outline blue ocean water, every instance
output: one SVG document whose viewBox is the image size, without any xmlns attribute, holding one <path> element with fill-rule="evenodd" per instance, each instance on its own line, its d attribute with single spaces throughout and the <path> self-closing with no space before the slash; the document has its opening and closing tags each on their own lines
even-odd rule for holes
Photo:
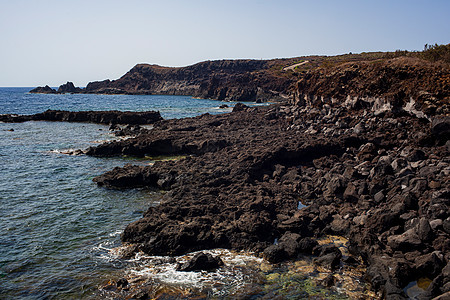
<svg viewBox="0 0 450 300">
<path fill-rule="evenodd" d="M 225 104 L 232 106 L 234 103 L 203 99 L 198 99 L 187 96 L 145 95 L 103 95 L 81 94 L 31 94 L 27 92 L 33 88 L 0 88 L 0 114 L 32 114 L 42 112 L 48 109 L 54 109 L 74 111 L 99 110 L 140 111 L 155 110 L 160 111 L 163 118 L 168 119 L 174 118 L 193 117 L 204 113 L 217 114 L 232 110 L 230 109 L 219 109 L 219 106 Z"/>
<path fill-rule="evenodd" d="M 114 190 L 97 187 L 92 178 L 115 167 L 130 163 L 147 164 L 151 161 L 139 161 L 121 158 L 102 158 L 66 155 L 61 153 L 68 149 L 83 149 L 105 140 L 112 139 L 107 126 L 83 123 L 45 122 L 28 122 L 16 124 L 0 123 L 0 237 L 0 299 L 71 299 L 96 297 L 97 287 L 122 269 L 121 261 L 112 259 L 107 255 L 109 249 L 120 245 L 120 233 L 128 223 L 138 219 L 149 206 L 158 204 L 160 196 L 157 192 L 144 189 Z M 207 113 L 219 113 L 229 111 L 218 109 L 222 102 L 196 99 L 185 96 L 74 95 L 48 95 L 27 93 L 31 88 L 0 88 L 0 113 L 34 114 L 49 109 L 72 110 L 129 110 L 134 111 L 159 110 L 164 118 L 177 118 Z"/>
</svg>

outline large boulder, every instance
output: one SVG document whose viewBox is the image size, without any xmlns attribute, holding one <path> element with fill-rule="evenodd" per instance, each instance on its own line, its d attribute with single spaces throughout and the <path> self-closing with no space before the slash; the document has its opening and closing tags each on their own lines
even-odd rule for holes
<svg viewBox="0 0 450 300">
<path fill-rule="evenodd" d="M 433 119 L 432 123 L 431 124 L 431 131 L 434 136 L 439 144 L 445 144 L 450 138 L 450 119 L 449 115 L 444 117 L 438 118 Z"/>
<path fill-rule="evenodd" d="M 208 253 L 198 252 L 193 258 L 186 262 L 177 266 L 177 271 L 186 271 L 184 272 L 193 271 L 200 271 L 204 270 L 207 271 L 215 269 L 216 269 L 224 264 L 221 258 L 217 256 L 215 257 Z"/>
</svg>

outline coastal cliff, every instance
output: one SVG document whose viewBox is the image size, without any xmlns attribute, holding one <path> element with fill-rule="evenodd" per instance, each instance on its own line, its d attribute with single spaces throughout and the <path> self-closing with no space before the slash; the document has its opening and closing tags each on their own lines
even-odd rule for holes
<svg viewBox="0 0 450 300">
<path fill-rule="evenodd" d="M 119 79 L 90 82 L 85 89 L 75 88 L 70 81 L 62 86 L 57 91 L 48 87 L 39 87 L 29 92 L 34 93 L 85 93 L 108 94 L 145 94 L 182 95 L 228 101 L 279 101 L 288 99 L 289 86 L 293 83 L 293 78 L 282 73 L 273 71 L 282 60 L 222 60 L 218 61 L 207 61 L 184 67 L 174 68 L 145 64 L 138 64 Z"/>
<path fill-rule="evenodd" d="M 448 63 L 440 62 L 436 63 L 413 57 L 397 57 L 399 58 L 368 61 L 346 62 L 338 65 L 325 68 L 319 68 L 303 73 L 293 87 L 293 97 L 292 101 L 294 105 L 321 105 L 335 103 L 340 103 L 353 106 L 366 107 L 372 106 L 376 101 L 379 109 L 386 105 L 396 109 L 403 107 L 408 103 L 412 103 L 408 109 L 412 110 L 421 111 L 426 115 L 433 115 L 437 114 L 448 115 L 450 107 L 450 72 Z"/>
</svg>

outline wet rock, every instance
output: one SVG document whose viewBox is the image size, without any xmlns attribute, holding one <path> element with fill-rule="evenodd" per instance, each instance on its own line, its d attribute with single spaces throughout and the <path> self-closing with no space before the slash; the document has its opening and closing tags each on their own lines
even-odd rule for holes
<svg viewBox="0 0 450 300">
<path fill-rule="evenodd" d="M 360 262 L 353 256 L 345 256 L 347 257 L 343 257 L 342 260 L 344 263 L 349 265 L 356 266 L 360 264 Z"/>
<path fill-rule="evenodd" d="M 408 299 L 401 288 L 398 287 L 390 281 L 388 280 L 385 285 L 384 289 L 385 299 L 394 300 L 404 300 Z"/>
<path fill-rule="evenodd" d="M 121 259 L 130 259 L 134 257 L 137 252 L 138 252 L 139 248 L 137 244 L 131 244 L 133 245 L 129 245 L 121 247 L 119 253 L 118 251 L 117 256 Z"/>
<path fill-rule="evenodd" d="M 298 254 L 300 250 L 300 246 L 299 243 L 301 239 L 300 235 L 296 233 L 287 232 L 279 239 L 278 244 L 278 245 L 282 247 L 286 253 L 288 257 L 288 258 L 292 258 L 297 257 Z"/>
<path fill-rule="evenodd" d="M 144 177 L 142 173 L 142 167 L 130 165 L 126 165 L 125 167 L 121 168 L 117 167 L 110 171 L 100 176 L 95 177 L 93 181 L 97 183 L 99 186 L 112 187 L 126 188 L 142 186 L 145 184 Z"/>
<path fill-rule="evenodd" d="M 326 287 L 331 287 L 335 285 L 337 281 L 335 277 L 331 274 L 330 274 L 321 281 L 321 284 Z"/>
<path fill-rule="evenodd" d="M 278 245 L 272 245 L 268 247 L 264 250 L 263 255 L 265 259 L 272 263 L 278 263 L 283 261 L 289 259 L 289 256 L 282 245 L 276 244 Z"/>
<path fill-rule="evenodd" d="M 117 136 L 136 136 L 142 133 L 142 132 L 146 130 L 144 129 L 138 125 L 128 125 L 123 128 L 118 127 L 120 126 L 115 125 L 111 125 L 109 130 L 114 130 L 114 135 Z"/>
<path fill-rule="evenodd" d="M 238 112 L 247 110 L 249 107 L 242 103 L 236 103 L 234 107 L 233 108 L 232 112 Z"/>
<path fill-rule="evenodd" d="M 269 261 L 273 263 L 280 262 L 284 260 L 293 259 L 297 258 L 299 254 L 312 254 L 313 248 L 317 246 L 317 241 L 309 237 L 303 238 L 299 234 L 295 233 L 287 232 L 279 239 L 277 245 L 272 245 L 268 247 L 264 250 L 264 257 Z"/>
<path fill-rule="evenodd" d="M 312 254 L 314 248 L 318 246 L 318 242 L 316 240 L 309 237 L 308 237 L 301 239 L 299 242 L 298 248 L 299 252 L 306 254 Z"/>
<path fill-rule="evenodd" d="M 207 271 L 216 269 L 223 265 L 223 262 L 220 257 L 217 256 L 215 257 L 208 253 L 199 252 L 192 258 L 188 261 L 183 264 L 177 266 L 177 271 L 182 271 L 186 272 L 193 271 L 203 271 L 201 270 Z"/>
<path fill-rule="evenodd" d="M 318 257 L 313 260 L 315 264 L 317 264 L 330 269 L 333 270 L 339 267 L 340 265 L 340 261 L 342 257 L 342 253 L 341 252 L 336 246 L 332 245 L 327 245 L 323 246 L 319 246 L 316 250 L 315 248 L 314 253 L 318 254 Z"/>
</svg>

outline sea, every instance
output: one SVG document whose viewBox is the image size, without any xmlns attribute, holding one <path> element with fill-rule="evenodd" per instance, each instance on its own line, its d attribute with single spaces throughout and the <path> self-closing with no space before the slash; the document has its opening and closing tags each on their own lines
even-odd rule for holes
<svg viewBox="0 0 450 300">
<path fill-rule="evenodd" d="M 230 297 L 245 290 L 244 284 L 251 294 L 257 284 L 259 293 L 275 295 L 292 280 L 285 276 L 290 269 L 286 264 L 283 271 L 266 265 L 262 259 L 247 253 L 235 253 L 222 249 L 213 250 L 222 256 L 227 266 L 214 273 L 202 273 L 176 272 L 173 262 L 155 264 L 155 257 L 137 257 L 130 260 L 122 259 L 116 255 L 121 246 L 120 235 L 126 225 L 140 218 L 148 208 L 159 204 L 162 196 L 160 192 L 143 188 L 118 190 L 98 187 L 91 179 L 113 168 L 130 163 L 146 165 L 154 163 L 154 158 L 141 159 L 126 157 L 101 158 L 82 155 L 66 155 L 74 149 L 84 149 L 115 138 L 109 130 L 108 126 L 88 123 L 31 121 L 23 123 L 0 123 L 0 299 L 94 299 L 115 298 L 115 294 L 107 292 L 102 288 L 123 277 L 154 276 L 153 280 L 178 289 L 197 289 L 213 298 Z M 224 104 L 232 107 L 233 103 L 204 99 L 196 99 L 188 96 L 131 95 L 55 94 L 29 94 L 30 88 L 0 88 L 0 114 L 32 114 L 42 112 L 48 109 L 73 111 L 100 110 L 143 111 L 158 110 L 164 119 L 191 117 L 206 113 L 217 114 L 230 112 L 232 108 L 218 108 Z M 335 299 L 348 298 L 341 291 L 319 290 L 320 295 L 332 294 Z M 295 290 L 294 295 L 299 295 L 311 286 L 305 286 L 302 291 Z M 360 291 L 365 288 L 360 285 L 355 290 Z M 261 104 L 245 103 L 252 106 Z"/>
</svg>

